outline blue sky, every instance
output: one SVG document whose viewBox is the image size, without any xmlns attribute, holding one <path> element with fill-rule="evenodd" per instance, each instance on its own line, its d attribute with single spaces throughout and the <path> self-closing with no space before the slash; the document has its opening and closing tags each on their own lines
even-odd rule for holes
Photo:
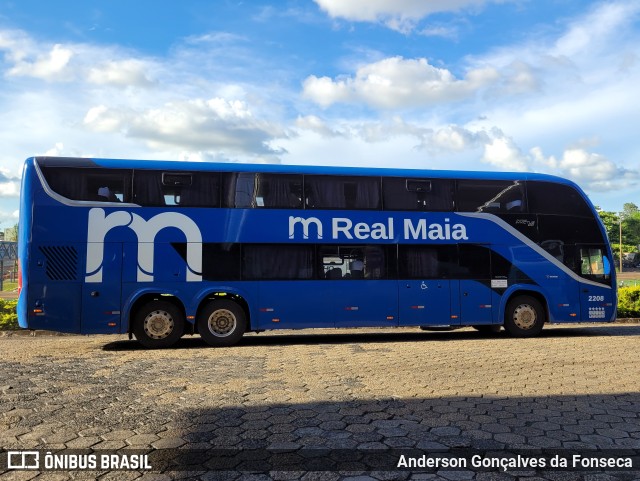
<svg viewBox="0 0 640 481">
<path fill-rule="evenodd" d="M 596 1 L 560 0 L 413 0 L 185 1 L 175 2 L 108 0 L 61 1 L 33 0 L 0 0 L 0 228 L 16 223 L 21 162 L 28 156 L 41 155 L 420 168 L 431 169 L 536 171 L 575 179 L 604 210 L 620 211 L 624 202 L 640 203 L 640 144 L 636 128 L 640 123 L 640 3 L 635 0 Z"/>
</svg>

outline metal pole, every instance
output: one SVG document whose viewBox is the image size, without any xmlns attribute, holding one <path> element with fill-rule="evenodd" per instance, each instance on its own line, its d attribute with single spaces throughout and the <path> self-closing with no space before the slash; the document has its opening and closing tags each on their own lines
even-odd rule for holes
<svg viewBox="0 0 640 481">
<path fill-rule="evenodd" d="M 621 273 L 623 269 L 622 252 L 622 214 L 621 212 L 619 219 L 619 236 L 620 240 L 619 249 L 619 263 L 620 271 Z"/>
</svg>

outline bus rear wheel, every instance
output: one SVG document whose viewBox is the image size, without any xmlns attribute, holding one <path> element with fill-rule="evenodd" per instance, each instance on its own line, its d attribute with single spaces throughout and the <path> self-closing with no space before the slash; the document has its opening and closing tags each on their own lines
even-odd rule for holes
<svg viewBox="0 0 640 481">
<path fill-rule="evenodd" d="M 533 337 L 539 335 L 542 329 L 545 321 L 544 309 L 539 301 L 530 296 L 518 296 L 509 301 L 506 309 L 504 327 L 509 334 L 515 337 Z"/>
<path fill-rule="evenodd" d="M 222 299 L 209 302 L 201 311 L 198 316 L 197 323 L 199 333 L 203 340 L 208 344 L 212 346 L 230 346 L 236 344 L 242 337 L 246 329 L 246 316 L 244 310 L 236 302 Z"/>
<path fill-rule="evenodd" d="M 161 348 L 170 346 L 180 339 L 184 331 L 184 316 L 178 307 L 170 302 L 159 300 L 154 300 L 141 307 L 134 318 L 133 332 L 137 340 L 144 346 L 148 348 Z"/>
</svg>

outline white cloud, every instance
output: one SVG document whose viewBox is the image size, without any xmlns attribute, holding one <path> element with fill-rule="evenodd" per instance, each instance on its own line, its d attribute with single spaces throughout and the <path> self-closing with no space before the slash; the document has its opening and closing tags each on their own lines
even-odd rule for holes
<svg viewBox="0 0 640 481">
<path fill-rule="evenodd" d="M 298 129 L 314 132 L 324 137 L 331 137 L 342 136 L 342 133 L 329 127 L 325 121 L 314 115 L 308 115 L 306 116 L 300 116 L 296 119 L 295 124 Z"/>
<path fill-rule="evenodd" d="M 297 137 L 282 142 L 296 158 L 313 155 L 312 151 L 329 153 L 323 163 L 335 158 L 338 165 L 357 165 L 357 159 L 366 157 L 368 165 L 395 166 L 398 161 L 404 167 L 425 168 L 481 170 L 481 166 L 473 164 L 478 160 L 493 170 L 548 173 L 571 179 L 590 192 L 604 192 L 616 189 L 627 189 L 640 186 L 640 169 L 622 167 L 601 154 L 588 150 L 597 146 L 597 139 L 575 140 L 574 145 L 563 149 L 559 157 L 544 155 L 542 147 L 536 146 L 526 151 L 511 137 L 498 128 L 485 129 L 472 126 L 449 125 L 439 126 L 429 126 L 395 117 L 389 121 L 342 121 L 338 124 L 331 125 L 326 121 L 316 116 L 297 119 Z M 308 146 L 301 151 L 301 143 Z"/>
<path fill-rule="evenodd" d="M 25 77 L 39 79 L 51 82 L 88 82 L 93 84 L 126 87 L 147 87 L 153 84 L 149 74 L 157 68 L 153 60 L 146 58 L 133 58 L 130 53 L 115 47 L 106 47 L 76 43 L 60 44 L 38 43 L 23 32 L 0 30 L 0 51 L 4 51 L 6 67 L 5 75 L 9 77 Z"/>
<path fill-rule="evenodd" d="M 89 69 L 88 78 L 89 82 L 100 85 L 132 86 L 145 87 L 153 84 L 148 75 L 150 67 L 149 63 L 138 59 L 125 59 L 117 61 L 108 61 L 98 66 Z"/>
<path fill-rule="evenodd" d="M 47 150 L 44 154 L 46 156 L 51 156 L 53 157 L 62 155 L 63 149 L 64 151 L 64 146 L 62 142 L 57 142 L 54 147 L 51 148 Z"/>
<path fill-rule="evenodd" d="M 525 171 L 529 170 L 528 159 L 522 153 L 518 147 L 512 139 L 503 136 L 499 136 L 493 138 L 484 145 L 484 153 L 482 161 L 497 167 L 501 170 L 510 171 Z"/>
<path fill-rule="evenodd" d="M 20 180 L 13 180 L 15 181 L 0 182 L 0 197 L 19 197 L 20 193 Z"/>
<path fill-rule="evenodd" d="M 124 126 L 128 113 L 127 111 L 120 109 L 111 109 L 104 105 L 100 105 L 92 107 L 88 110 L 84 118 L 84 123 L 87 127 L 96 132 L 119 132 Z"/>
<path fill-rule="evenodd" d="M 0 168 L 0 197 L 19 197 L 20 191 L 21 179 L 16 177 L 12 176 L 8 170 L 4 168 Z"/>
<path fill-rule="evenodd" d="M 158 107 L 140 111 L 122 108 L 111 108 L 101 105 L 89 109 L 84 120 L 85 125 L 92 130 L 102 132 L 122 132 L 129 137 L 143 140 L 156 149 L 162 149 L 167 147 L 196 152 L 232 152 L 246 154 L 272 155 L 279 153 L 267 145 L 273 137 L 286 135 L 277 124 L 255 118 L 246 103 L 242 101 L 213 98 L 170 102 Z"/>
<path fill-rule="evenodd" d="M 531 150 L 531 158 L 534 164 L 541 164 L 563 176 L 569 178 L 593 191 L 605 191 L 615 189 L 623 189 L 640 185 L 640 169 L 627 169 L 619 166 L 601 154 L 590 152 L 581 148 L 567 148 L 559 159 L 553 156 L 545 157 L 540 147 Z"/>
<path fill-rule="evenodd" d="M 455 12 L 467 9 L 478 9 L 489 3 L 501 2 L 501 0 L 314 0 L 320 8 L 333 18 L 341 18 L 352 21 L 375 22 L 382 23 L 392 29 L 404 32 L 411 31 L 418 21 L 432 14 L 442 12 Z"/>
<path fill-rule="evenodd" d="M 52 80 L 64 78 L 65 71 L 73 55 L 72 50 L 56 43 L 47 54 L 38 55 L 34 58 L 20 58 L 8 72 L 8 75 L 20 77 L 21 76 L 33 77 L 48 80 Z"/>
<path fill-rule="evenodd" d="M 0 225 L 3 229 L 6 228 L 11 227 L 18 223 L 19 215 L 19 211 L 15 210 L 11 212 L 3 210 L 0 210 Z"/>
<path fill-rule="evenodd" d="M 496 82 L 499 76 L 497 71 L 489 67 L 469 70 L 463 79 L 456 78 L 449 70 L 432 66 L 426 58 L 406 59 L 399 57 L 391 57 L 358 68 L 354 77 L 339 77 L 334 80 L 324 77 L 309 76 L 303 83 L 303 94 L 321 106 L 327 107 L 335 103 L 351 103 L 362 102 L 368 105 L 384 109 L 394 109 L 412 107 L 419 107 L 460 100 L 473 96 L 480 90 Z"/>
<path fill-rule="evenodd" d="M 592 57 L 595 51 L 600 51 L 612 43 L 617 43 L 623 30 L 632 25 L 640 10 L 640 3 L 631 1 L 601 2 L 594 8 L 589 11 L 582 17 L 571 23 L 567 31 L 558 38 L 550 52 L 553 56 L 568 58 L 585 57 Z"/>
</svg>

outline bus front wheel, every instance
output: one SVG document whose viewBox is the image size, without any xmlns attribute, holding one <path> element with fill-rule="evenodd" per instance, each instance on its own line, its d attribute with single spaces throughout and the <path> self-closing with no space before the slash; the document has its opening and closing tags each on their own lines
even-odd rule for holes
<svg viewBox="0 0 640 481">
<path fill-rule="evenodd" d="M 180 339 L 184 331 L 184 317 L 181 311 L 177 306 L 170 302 L 159 300 L 154 300 L 141 307 L 135 316 L 133 328 L 133 333 L 138 341 L 144 346 L 148 348 L 161 348 L 170 346 Z"/>
<path fill-rule="evenodd" d="M 506 309 L 504 327 L 509 334 L 515 337 L 533 337 L 538 335 L 541 331 L 545 321 L 544 310 L 539 301 L 530 296 L 519 296 L 509 301 Z"/>
<path fill-rule="evenodd" d="M 237 343 L 243 335 L 246 329 L 246 316 L 244 310 L 235 301 L 224 300 L 215 300 L 207 304 L 198 315 L 197 324 L 200 335 L 206 343 L 212 346 L 230 346 Z"/>
</svg>

